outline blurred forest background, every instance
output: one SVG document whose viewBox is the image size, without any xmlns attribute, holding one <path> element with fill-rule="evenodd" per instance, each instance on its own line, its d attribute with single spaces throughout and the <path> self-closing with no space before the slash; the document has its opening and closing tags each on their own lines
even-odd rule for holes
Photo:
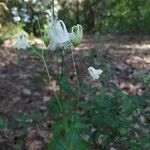
<svg viewBox="0 0 150 150">
<path fill-rule="evenodd" d="M 150 0 L 66 0 L 55 0 L 55 14 L 58 18 L 63 20 L 69 28 L 75 24 L 83 24 L 85 32 L 91 32 L 96 34 L 105 33 L 150 33 Z M 0 5 L 0 10 L 1 36 L 1 41 L 6 39 L 20 28 L 24 28 L 28 33 L 32 33 L 35 35 L 39 35 L 39 32 L 36 19 L 38 18 L 42 23 L 44 28 L 45 17 L 52 16 L 52 6 L 51 1 L 47 0 L 0 0 L 1 4 Z M 3 31 L 2 29 L 3 26 Z"/>
</svg>

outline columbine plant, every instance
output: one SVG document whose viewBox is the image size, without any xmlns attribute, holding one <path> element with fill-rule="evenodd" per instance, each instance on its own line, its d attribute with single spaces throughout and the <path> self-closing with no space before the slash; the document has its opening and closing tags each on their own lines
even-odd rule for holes
<svg viewBox="0 0 150 150">
<path fill-rule="evenodd" d="M 58 77 L 63 77 L 63 73 L 64 65 L 63 63 L 64 59 L 64 53 L 66 49 L 70 49 L 75 73 L 77 81 L 77 86 L 76 99 L 75 104 L 73 109 L 77 112 L 79 111 L 78 108 L 78 102 L 79 104 L 81 90 L 83 86 L 84 82 L 80 85 L 77 72 L 75 59 L 74 58 L 73 47 L 75 47 L 79 45 L 82 41 L 83 37 L 83 30 L 81 25 L 77 24 L 77 25 L 72 27 L 71 33 L 69 33 L 64 22 L 61 20 L 53 20 L 55 21 L 48 22 L 48 24 L 46 28 L 45 29 L 44 35 L 42 38 L 44 43 L 46 47 L 55 52 L 58 49 L 60 49 L 62 60 L 61 67 L 62 65 L 61 71 L 61 75 L 60 73 Z M 70 139 L 71 133 L 74 138 L 74 135 L 77 130 L 77 126 L 79 125 L 75 125 L 78 123 L 77 117 L 73 115 L 71 116 L 71 120 L 66 118 L 66 113 L 65 109 L 63 105 L 63 99 L 65 99 L 63 96 L 62 91 L 62 87 L 61 84 L 67 84 L 68 84 L 66 80 L 65 79 L 62 83 L 61 78 L 59 78 L 58 84 L 59 83 L 61 83 L 60 85 L 60 91 L 59 95 L 54 89 L 55 98 L 59 107 L 61 114 L 63 111 L 64 116 L 65 117 L 61 119 L 64 125 L 64 129 L 60 128 L 62 129 L 60 130 L 65 130 L 66 141 L 67 145 L 66 144 L 66 149 L 68 149 L 68 147 L 72 147 L 72 141 L 68 140 L 68 136 Z M 30 46 L 33 50 L 41 59 L 42 60 L 46 70 L 49 82 L 51 85 L 54 90 L 53 84 L 51 84 L 52 77 L 51 77 L 45 58 L 44 51 L 42 48 L 41 52 L 37 51 L 31 44 L 29 44 L 28 38 L 28 34 L 24 32 L 22 32 L 17 38 L 14 46 L 18 49 L 26 49 Z M 89 67 L 88 69 L 89 73 L 93 80 L 98 80 L 103 71 L 100 69 L 94 69 L 93 67 Z M 55 145 L 52 145 L 53 149 L 54 149 Z M 80 136 L 78 135 L 76 135 L 76 136 Z M 38 24 L 39 26 L 39 21 Z M 69 143 L 67 142 L 70 141 Z M 80 142 L 82 141 L 77 141 Z M 78 145 L 73 145 L 76 146 Z"/>
</svg>

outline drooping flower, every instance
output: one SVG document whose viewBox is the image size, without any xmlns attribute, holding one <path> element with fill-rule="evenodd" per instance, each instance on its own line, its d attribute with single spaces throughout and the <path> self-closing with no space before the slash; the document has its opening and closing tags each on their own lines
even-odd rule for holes
<svg viewBox="0 0 150 150">
<path fill-rule="evenodd" d="M 77 46 L 81 43 L 83 36 L 83 30 L 81 25 L 77 24 L 77 25 L 72 27 L 71 33 L 69 34 L 71 42 L 73 45 L 74 46 L 76 47 Z"/>
<path fill-rule="evenodd" d="M 21 32 L 18 37 L 17 37 L 15 42 L 14 47 L 18 49 L 25 49 L 29 47 L 28 40 L 28 34 L 25 32 Z"/>
<path fill-rule="evenodd" d="M 90 74 L 90 76 L 91 76 L 93 80 L 99 79 L 99 78 L 103 71 L 100 69 L 96 69 L 92 67 L 89 67 L 88 70 Z"/>
<path fill-rule="evenodd" d="M 44 43 L 48 48 L 50 41 L 48 34 L 47 30 L 48 32 L 48 27 L 47 26 L 43 27 L 45 28 L 43 39 Z"/>
<path fill-rule="evenodd" d="M 51 49 L 54 50 L 58 47 L 63 47 L 63 43 L 64 44 L 70 41 L 69 34 L 67 30 L 66 26 L 62 20 L 58 20 L 60 21 L 52 21 L 49 25 L 48 31 L 48 35 L 50 40 L 51 45 Z"/>
</svg>

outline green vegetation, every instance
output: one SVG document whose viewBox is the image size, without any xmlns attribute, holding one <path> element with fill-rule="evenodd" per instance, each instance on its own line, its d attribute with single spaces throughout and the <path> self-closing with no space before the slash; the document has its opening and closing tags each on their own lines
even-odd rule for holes
<svg viewBox="0 0 150 150">
<path fill-rule="evenodd" d="M 103 81 L 104 87 L 100 89 L 95 89 L 85 86 L 84 86 L 81 93 L 89 93 L 89 101 L 85 102 L 81 99 L 78 104 L 79 112 L 73 112 L 74 108 L 76 99 L 63 99 L 63 105 L 65 113 L 62 116 L 62 113 L 57 105 L 56 101 L 54 99 L 48 106 L 49 110 L 52 115 L 54 120 L 53 131 L 54 136 L 48 149 L 63 150 L 61 149 L 68 150 L 97 149 L 109 149 L 109 147 L 114 146 L 116 142 L 121 149 L 127 149 L 136 150 L 147 149 L 149 146 L 148 140 L 150 135 L 145 135 L 148 125 L 145 124 L 148 116 L 145 110 L 146 106 L 149 105 L 148 99 L 144 96 L 146 93 L 141 96 L 131 95 L 126 95 L 114 85 L 112 85 L 112 89 L 108 88 L 108 79 L 107 81 Z M 147 117 L 143 121 L 142 117 Z M 68 89 L 68 93 L 70 93 L 70 89 Z M 64 84 L 66 88 L 66 81 Z M 102 76 L 100 80 L 104 77 Z"/>
<path fill-rule="evenodd" d="M 9 82 L 3 87 L 14 86 L 13 96 L 7 97 L 15 101 L 10 104 L 16 105 L 15 113 L 7 115 L 12 119 L 7 125 L 4 117 L 0 115 L 0 132 L 2 137 L 5 132 L 4 128 L 8 125 L 17 136 L 16 141 L 21 142 L 20 147 L 28 143 L 38 143 L 43 142 L 47 150 L 117 150 L 146 150 L 150 148 L 149 139 L 150 139 L 148 127 L 149 115 L 149 103 L 150 77 L 148 73 L 142 74 L 138 77 L 133 77 L 133 72 L 130 77 L 136 79 L 141 86 L 141 92 L 135 94 L 121 88 L 116 69 L 121 70 L 120 74 L 124 71 L 126 66 L 130 68 L 128 74 L 135 69 L 128 65 L 126 60 L 123 65 L 123 69 L 119 66 L 117 69 L 113 66 L 117 61 L 113 64 L 113 60 L 111 52 L 102 59 L 102 60 L 107 58 L 112 60 L 108 65 L 102 61 L 98 57 L 98 51 L 100 48 L 106 50 L 102 42 L 91 50 L 90 54 L 80 60 L 80 52 L 77 59 L 75 52 L 75 47 L 81 43 L 83 36 L 82 25 L 85 32 L 92 33 L 98 35 L 104 33 L 143 33 L 150 33 L 150 0 L 77 0 L 73 1 L 59 0 L 53 5 L 54 1 L 32 0 L 2 0 L 8 8 L 5 14 L 0 13 L 2 17 L 0 20 L 1 29 L 0 34 L 0 44 L 9 39 L 14 39 L 17 33 L 20 33 L 14 45 L 16 49 L 11 53 L 17 53 L 18 61 L 11 66 L 12 57 L 7 63 L 2 65 L 6 70 L 2 71 L 2 79 L 10 75 L 10 79 L 15 81 Z M 12 77 L 7 69 L 7 65 L 15 68 L 16 74 Z M 31 41 L 30 35 L 40 37 L 40 42 L 39 46 L 36 42 Z M 28 133 L 37 127 L 39 132 L 33 136 Z M 42 128 L 48 131 L 48 136 L 43 135 Z M 89 61 L 89 63 L 82 64 L 83 60 Z M 20 108 L 22 104 L 26 104 L 27 107 Z M 18 101 L 22 101 L 20 105 L 16 106 Z M 97 61 L 101 63 L 95 63 L 95 57 Z M 130 79 L 128 75 L 125 80 Z M 111 49 L 118 49 L 112 46 Z M 18 85 L 19 82 L 25 85 Z M 26 142 L 24 139 L 32 141 Z M 39 134 L 39 137 L 33 137 Z M 0 95 L 3 99 L 4 95 Z M 70 29 L 68 34 L 67 29 Z M 23 73 L 26 69 L 26 74 Z M 53 19 L 60 18 L 57 20 Z M 17 77 L 18 72 L 20 73 Z"/>
<path fill-rule="evenodd" d="M 4 117 L 0 116 L 0 133 L 4 130 L 5 126 L 5 121 Z"/>
<path fill-rule="evenodd" d="M 55 6 L 58 17 L 59 18 L 66 22 L 67 26 L 70 27 L 77 23 L 82 24 L 87 32 L 103 33 L 113 32 L 120 33 L 133 32 L 138 33 L 136 32 L 149 33 L 150 31 L 150 21 L 149 17 L 150 13 L 150 1 L 148 0 L 90 0 L 77 0 L 73 1 L 59 0 L 55 0 L 56 3 Z M 44 28 L 45 18 L 48 14 L 52 15 L 52 1 L 46 1 L 38 0 L 34 1 L 30 0 L 29 1 L 11 0 L 6 1 L 2 0 L 6 5 L 8 7 L 8 11 L 3 16 L 0 22 L 1 22 L 4 27 L 7 23 L 7 22 L 11 20 L 16 24 L 20 23 L 25 25 L 24 28 L 27 32 L 32 33 L 36 34 L 34 35 L 39 35 L 39 30 L 37 27 L 37 18 L 43 23 L 41 28 Z M 43 7 L 40 6 L 43 5 Z"/>
</svg>

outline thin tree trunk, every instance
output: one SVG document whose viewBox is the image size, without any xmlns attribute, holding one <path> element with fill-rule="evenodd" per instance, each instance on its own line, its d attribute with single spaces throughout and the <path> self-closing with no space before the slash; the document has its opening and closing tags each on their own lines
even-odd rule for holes
<svg viewBox="0 0 150 150">
<path fill-rule="evenodd" d="M 79 11 L 79 6 L 80 4 L 78 0 L 77 0 L 76 7 L 77 12 L 76 13 L 76 20 L 77 24 L 80 24 Z"/>
</svg>

